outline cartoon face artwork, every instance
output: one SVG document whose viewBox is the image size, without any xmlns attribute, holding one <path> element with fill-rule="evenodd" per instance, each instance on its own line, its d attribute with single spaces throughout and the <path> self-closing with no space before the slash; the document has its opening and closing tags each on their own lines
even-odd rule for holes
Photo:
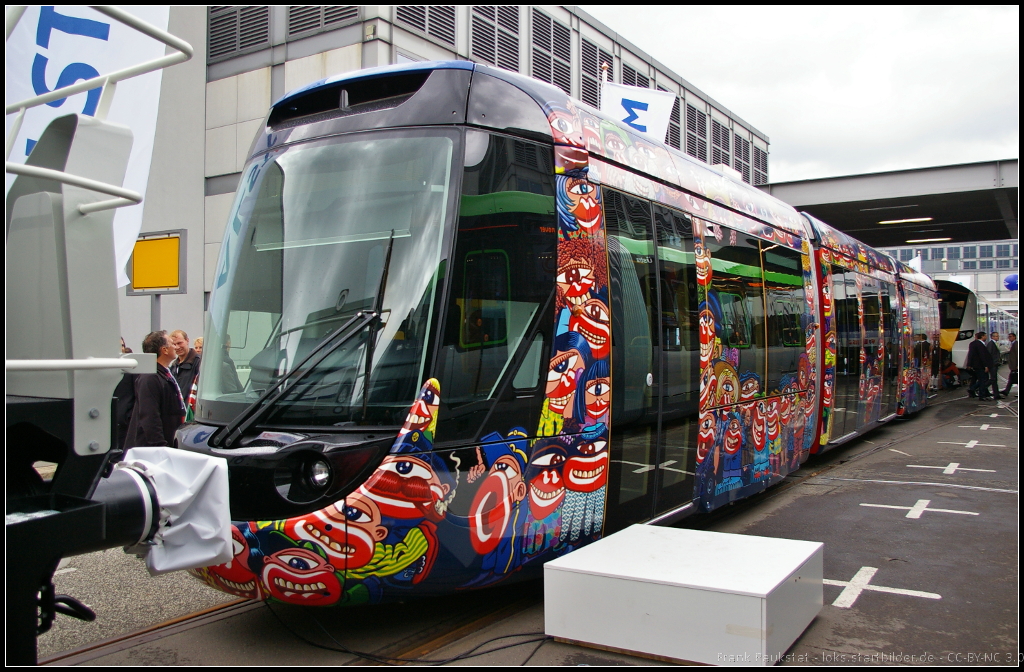
<svg viewBox="0 0 1024 672">
<path fill-rule="evenodd" d="M 710 285 L 712 274 L 712 264 L 709 250 L 702 242 L 694 239 L 694 251 L 697 279 L 698 284 L 704 286 Z"/>
<path fill-rule="evenodd" d="M 571 110 L 552 104 L 548 104 L 548 121 L 551 128 L 553 140 L 557 144 L 569 145 L 578 147 L 582 146 L 582 134 L 581 121 L 575 111 L 575 106 Z"/>
<path fill-rule="evenodd" d="M 311 606 L 325 606 L 338 602 L 341 592 L 341 584 L 337 576 L 335 567 L 314 552 L 305 548 L 296 547 L 279 551 L 266 558 L 261 576 L 262 582 L 268 589 L 271 597 L 286 602 Z"/>
<path fill-rule="evenodd" d="M 526 498 L 528 487 L 524 477 L 525 454 L 502 443 L 485 446 L 486 458 L 489 464 L 486 476 L 476 492 L 469 512 L 470 539 L 475 551 L 482 555 L 494 551 L 501 541 L 514 517 L 515 508 Z"/>
<path fill-rule="evenodd" d="M 765 400 L 761 399 L 754 403 L 752 422 L 750 427 L 754 448 L 759 451 L 764 449 L 766 445 L 767 430 L 766 426 L 768 410 Z"/>
<path fill-rule="evenodd" d="M 429 520 L 439 520 L 444 517 L 444 507 L 451 485 L 442 482 L 430 462 L 420 457 L 407 453 L 388 455 L 367 481 L 359 490 L 364 495 L 375 502 L 383 514 L 391 518 L 406 519 L 425 518 Z"/>
<path fill-rule="evenodd" d="M 698 464 L 703 463 L 714 447 L 716 436 L 716 422 L 714 412 L 710 410 L 706 410 L 701 412 L 699 417 L 697 441 L 696 446 L 696 457 Z"/>
<path fill-rule="evenodd" d="M 409 411 L 401 432 L 403 434 L 413 431 L 432 431 L 436 423 L 436 415 L 440 397 L 439 382 L 435 379 L 430 379 L 423 387 L 417 400 Z"/>
<path fill-rule="evenodd" d="M 606 304 L 601 298 L 590 298 L 579 309 L 578 313 L 574 312 L 569 321 L 569 330 L 581 334 L 588 342 L 591 352 L 591 356 L 596 359 L 602 359 L 610 354 L 610 315 Z"/>
<path fill-rule="evenodd" d="M 730 418 L 726 426 L 723 443 L 723 448 L 726 453 L 735 454 L 741 449 L 743 441 L 743 432 L 740 417 L 736 414 L 730 414 Z"/>
<path fill-rule="evenodd" d="M 373 500 L 358 491 L 324 509 L 289 521 L 286 530 L 293 539 L 309 541 L 322 547 L 329 561 L 336 566 L 352 569 L 366 565 L 374 555 L 376 545 L 387 537 L 389 531 L 382 524 L 380 509 Z"/>
<path fill-rule="evenodd" d="M 569 177 L 562 184 L 569 202 L 568 212 L 575 218 L 576 224 L 586 230 L 590 230 L 599 224 L 601 217 L 601 209 L 597 187 L 591 184 L 588 180 L 584 179 Z"/>
<path fill-rule="evenodd" d="M 761 381 L 758 375 L 752 372 L 746 371 L 740 378 L 740 401 L 748 401 L 754 399 L 760 392 Z"/>
<path fill-rule="evenodd" d="M 588 380 L 585 391 L 585 399 L 587 414 L 587 420 L 594 421 L 599 421 L 606 416 L 610 406 L 610 378 L 605 377 Z"/>
<path fill-rule="evenodd" d="M 770 397 L 765 401 L 766 411 L 766 430 L 769 441 L 773 441 L 778 438 L 780 431 L 780 419 L 779 412 L 780 402 L 779 397 Z"/>
<path fill-rule="evenodd" d="M 715 377 L 717 381 L 716 395 L 714 401 L 715 405 L 730 405 L 739 401 L 740 386 L 738 377 L 735 369 L 730 363 L 723 361 L 717 361 L 713 368 Z"/>
<path fill-rule="evenodd" d="M 581 306 L 585 302 L 596 279 L 592 264 L 587 258 L 569 258 L 559 266 L 556 278 L 556 282 L 561 293 L 572 306 Z"/>
<path fill-rule="evenodd" d="M 550 444 L 534 454 L 527 470 L 529 505 L 531 514 L 536 521 L 543 519 L 554 513 L 565 497 L 565 482 L 563 476 L 563 469 L 566 457 L 564 448 L 556 444 Z"/>
<path fill-rule="evenodd" d="M 700 357 L 703 362 L 710 361 L 715 342 L 715 323 L 714 316 L 709 306 L 705 303 L 702 307 L 699 314 L 698 321 L 700 352 Z"/>
<path fill-rule="evenodd" d="M 566 349 L 557 349 L 555 354 L 550 361 L 545 391 L 551 411 L 561 414 L 565 417 L 571 417 L 572 403 L 577 388 L 578 379 L 586 368 L 589 349 L 583 339 L 563 339 L 563 344 L 556 343 L 556 348 L 564 347 Z"/>
<path fill-rule="evenodd" d="M 258 579 L 252 572 L 249 566 L 250 551 L 247 541 L 237 526 L 231 525 L 231 540 L 233 556 L 227 563 L 199 570 L 197 576 L 216 588 L 226 592 L 250 599 L 261 599 L 262 593 Z"/>
</svg>

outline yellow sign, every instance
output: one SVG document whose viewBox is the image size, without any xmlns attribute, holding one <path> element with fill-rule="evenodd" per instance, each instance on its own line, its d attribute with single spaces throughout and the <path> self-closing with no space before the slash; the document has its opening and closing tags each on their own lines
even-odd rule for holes
<svg viewBox="0 0 1024 672">
<path fill-rule="evenodd" d="M 135 245 L 132 260 L 132 287 L 137 290 L 175 288 L 179 287 L 179 251 L 181 238 L 171 237 L 138 240 Z"/>
</svg>

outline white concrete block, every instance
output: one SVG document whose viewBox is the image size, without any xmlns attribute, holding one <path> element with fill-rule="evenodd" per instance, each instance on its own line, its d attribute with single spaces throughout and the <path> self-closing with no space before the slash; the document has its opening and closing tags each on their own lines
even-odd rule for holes
<svg viewBox="0 0 1024 672">
<path fill-rule="evenodd" d="M 204 245 L 204 291 L 208 292 L 212 291 L 215 279 L 217 266 L 221 247 L 221 243 L 208 243 Z"/>
<path fill-rule="evenodd" d="M 349 46 L 324 52 L 324 77 L 329 77 L 360 69 L 361 65 L 362 45 L 360 42 Z"/>
<path fill-rule="evenodd" d="M 271 68 L 267 67 L 245 73 L 237 76 L 237 121 L 241 122 L 256 119 L 263 119 L 267 114 L 271 101 Z"/>
<path fill-rule="evenodd" d="M 221 243 L 226 225 L 235 197 L 234 193 L 223 194 L 205 197 L 205 231 L 204 238 L 206 243 Z"/>
<path fill-rule="evenodd" d="M 236 143 L 236 125 L 230 125 L 206 130 L 205 165 L 205 173 L 207 177 L 237 172 L 236 164 L 237 160 Z"/>
<path fill-rule="evenodd" d="M 545 631 L 550 636 L 600 647 L 677 660 L 709 664 L 769 665 L 776 663 L 819 612 L 823 603 L 823 544 L 819 543 L 639 525 L 633 526 L 544 565 Z"/>
<path fill-rule="evenodd" d="M 238 102 L 237 77 L 229 77 L 224 79 L 208 82 L 206 86 L 206 121 L 205 128 L 210 129 L 220 127 L 238 122 L 237 112 Z"/>
<path fill-rule="evenodd" d="M 235 168 L 236 172 L 241 171 L 244 166 L 250 148 L 256 135 L 262 131 L 264 119 L 262 118 L 241 122 L 236 125 L 236 155 Z"/>
<path fill-rule="evenodd" d="M 285 62 L 285 92 L 289 93 L 301 87 L 324 78 L 324 54 L 320 53 L 306 57 Z"/>
</svg>

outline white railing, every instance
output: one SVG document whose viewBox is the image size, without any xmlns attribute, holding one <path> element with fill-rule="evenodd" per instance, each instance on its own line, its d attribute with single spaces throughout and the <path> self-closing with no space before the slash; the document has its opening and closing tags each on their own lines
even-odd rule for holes
<svg viewBox="0 0 1024 672">
<path fill-rule="evenodd" d="M 137 359 L 99 358 L 85 358 L 87 359 L 51 360 L 5 360 L 5 371 L 56 371 L 81 370 L 132 369 L 138 367 L 139 363 Z"/>
</svg>

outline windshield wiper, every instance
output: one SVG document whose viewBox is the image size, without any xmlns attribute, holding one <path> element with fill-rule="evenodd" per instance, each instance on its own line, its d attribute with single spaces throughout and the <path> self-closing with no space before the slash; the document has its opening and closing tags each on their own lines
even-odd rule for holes
<svg viewBox="0 0 1024 672">
<path fill-rule="evenodd" d="M 366 356 L 364 372 L 362 415 L 361 420 L 366 423 L 368 409 L 368 402 L 370 387 L 370 378 L 376 338 L 376 328 L 371 328 L 366 347 Z M 395 232 L 392 228 L 384 262 L 381 277 L 373 307 L 373 311 L 377 314 L 381 313 L 383 306 L 383 302 L 392 254 L 395 236 Z"/>
<path fill-rule="evenodd" d="M 229 448 L 279 400 L 288 393 L 331 354 L 361 332 L 368 325 L 379 319 L 379 312 L 364 312 L 360 311 L 322 341 L 305 357 L 263 392 L 260 396 L 229 423 L 215 432 L 208 441 L 211 446 Z M 335 342 L 347 330 L 347 335 Z M 358 325 L 354 330 L 349 328 L 354 324 Z"/>
</svg>

